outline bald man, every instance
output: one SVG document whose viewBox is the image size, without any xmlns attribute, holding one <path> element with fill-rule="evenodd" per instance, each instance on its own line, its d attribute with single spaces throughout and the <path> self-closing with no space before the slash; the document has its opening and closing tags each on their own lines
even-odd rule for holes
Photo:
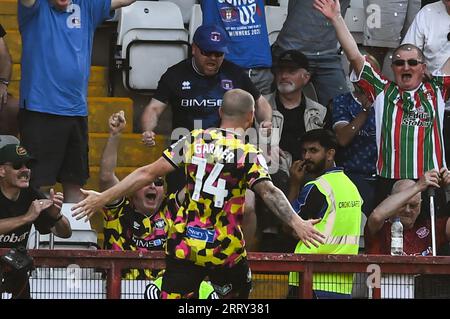
<svg viewBox="0 0 450 319">
<path fill-rule="evenodd" d="M 186 198 L 169 227 L 166 251 L 166 269 L 161 290 L 161 298 L 189 298 L 194 295 L 203 279 L 208 276 L 216 291 L 222 298 L 247 298 L 251 288 L 251 275 L 246 258 L 246 252 L 241 227 L 243 217 L 245 192 L 249 188 L 258 193 L 268 206 L 280 219 L 293 228 L 300 240 L 308 246 L 321 244 L 323 236 L 312 227 L 320 220 L 304 221 L 294 212 L 284 194 L 272 184 L 264 158 L 259 150 L 253 145 L 244 142 L 241 133 L 252 125 L 254 117 L 254 98 L 248 93 L 238 88 L 225 93 L 222 106 L 219 111 L 221 119 L 220 128 L 203 129 L 195 130 L 165 150 L 162 157 L 153 163 L 138 169 L 113 187 L 100 194 L 93 191 L 83 191 L 87 198 L 74 206 L 74 215 L 88 218 L 97 210 L 112 200 L 133 192 L 159 177 L 163 176 L 179 167 L 185 170 Z"/>
</svg>

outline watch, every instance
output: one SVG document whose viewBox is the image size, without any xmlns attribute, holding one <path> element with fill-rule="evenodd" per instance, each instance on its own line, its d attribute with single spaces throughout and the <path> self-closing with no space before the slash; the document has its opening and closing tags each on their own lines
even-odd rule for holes
<svg viewBox="0 0 450 319">
<path fill-rule="evenodd" d="M 0 83 L 5 85 L 8 86 L 10 82 L 6 79 L 4 78 L 0 78 Z"/>
</svg>

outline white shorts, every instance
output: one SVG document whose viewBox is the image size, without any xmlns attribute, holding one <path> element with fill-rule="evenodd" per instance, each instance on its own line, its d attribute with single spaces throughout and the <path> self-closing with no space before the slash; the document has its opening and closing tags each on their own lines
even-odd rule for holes
<svg viewBox="0 0 450 319">
<path fill-rule="evenodd" d="M 366 46 L 397 48 L 400 44 L 402 39 L 406 33 L 415 16 L 421 7 L 421 0 L 364 0 L 364 6 L 366 14 L 366 22 L 364 25 L 364 35 L 363 44 Z"/>
</svg>

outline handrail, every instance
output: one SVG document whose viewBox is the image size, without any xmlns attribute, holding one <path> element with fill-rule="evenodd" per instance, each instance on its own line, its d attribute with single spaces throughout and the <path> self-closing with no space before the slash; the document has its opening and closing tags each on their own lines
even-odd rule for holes
<svg viewBox="0 0 450 319">
<path fill-rule="evenodd" d="M 282 272 L 299 272 L 301 281 L 300 298 L 312 298 L 312 274 L 320 272 L 360 272 L 364 273 L 368 272 L 368 266 L 374 264 L 379 266 L 381 273 L 398 274 L 450 274 L 450 257 L 397 256 L 379 255 L 306 255 L 279 253 L 248 253 L 249 265 L 253 272 L 277 273 Z M 118 299 L 121 293 L 121 269 L 138 268 L 150 268 L 161 269 L 165 267 L 164 252 L 160 251 L 141 252 L 133 251 L 87 250 L 55 250 L 39 249 L 29 251 L 29 255 L 33 257 L 35 266 L 42 267 L 65 267 L 75 264 L 81 267 L 103 269 L 107 271 L 107 298 Z M 380 288 L 375 288 L 373 298 L 381 298 Z M 10 249 L 0 249 L 0 255 L 6 254 L 9 250 Z"/>
</svg>

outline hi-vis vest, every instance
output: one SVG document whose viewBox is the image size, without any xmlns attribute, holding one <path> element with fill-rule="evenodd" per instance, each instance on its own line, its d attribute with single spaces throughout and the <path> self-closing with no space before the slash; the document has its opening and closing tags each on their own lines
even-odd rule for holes
<svg viewBox="0 0 450 319">
<path fill-rule="evenodd" d="M 208 282 L 202 281 L 199 288 L 199 294 L 198 299 L 208 299 L 213 292 L 214 294 L 214 289 L 212 285 Z M 161 292 L 162 282 L 162 277 L 160 277 L 153 281 L 153 283 Z"/>
<path fill-rule="evenodd" d="M 304 254 L 346 254 L 355 255 L 358 253 L 360 232 L 362 199 L 357 188 L 349 178 L 340 170 L 336 170 L 324 174 L 314 181 L 307 183 L 316 185 L 318 189 L 326 198 L 328 207 L 320 223 L 316 224 L 314 227 L 325 235 L 324 243 L 317 248 L 311 245 L 308 249 L 301 241 L 296 245 L 295 253 Z M 353 273 L 318 273 L 313 275 L 313 289 L 344 294 L 351 294 L 353 282 Z M 291 272 L 289 276 L 289 285 L 299 286 L 298 272 Z"/>
</svg>

